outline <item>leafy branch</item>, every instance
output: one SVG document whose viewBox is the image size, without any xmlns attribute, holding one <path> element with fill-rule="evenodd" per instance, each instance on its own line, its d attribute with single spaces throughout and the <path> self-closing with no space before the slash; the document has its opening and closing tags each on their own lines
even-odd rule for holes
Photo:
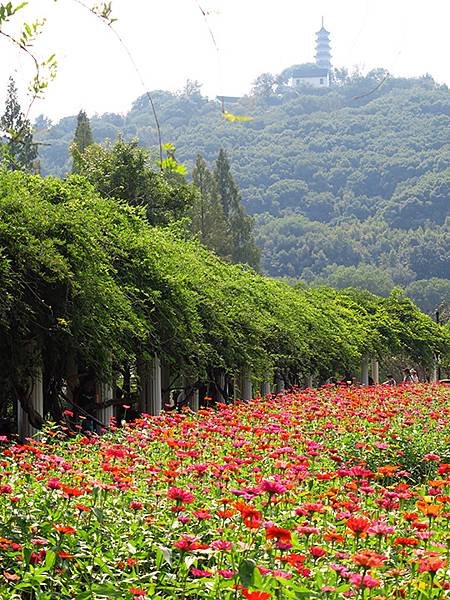
<svg viewBox="0 0 450 600">
<path fill-rule="evenodd" d="M 34 75 L 29 86 L 29 90 L 31 97 L 25 114 L 24 127 L 31 109 L 36 99 L 40 98 L 52 80 L 56 77 L 57 65 L 55 54 L 53 54 L 43 61 L 39 61 L 35 54 L 32 51 L 34 43 L 41 32 L 45 24 L 45 19 L 35 21 L 31 23 L 24 23 L 20 35 L 17 37 L 7 32 L 3 28 L 4 24 L 9 22 L 11 18 L 28 5 L 28 2 L 23 2 L 15 6 L 10 2 L 0 4 L 0 35 L 17 47 L 29 57 L 34 65 Z M 16 131 L 2 131 L 1 134 L 9 141 L 21 143 L 21 138 L 23 129 Z"/>
<path fill-rule="evenodd" d="M 24 23 L 20 36 L 16 37 L 2 29 L 3 24 L 8 22 L 16 13 L 27 6 L 30 2 L 25 2 L 15 5 L 11 2 L 0 3 L 0 34 L 21 50 L 27 54 L 34 64 L 34 74 L 29 89 L 31 97 L 26 113 L 27 118 L 36 99 L 42 97 L 42 93 L 46 90 L 50 82 L 56 77 L 57 65 L 55 53 L 41 63 L 32 51 L 33 44 L 45 24 L 45 19 L 35 21 L 31 23 Z M 121 36 L 113 26 L 117 19 L 113 15 L 112 2 L 103 2 L 90 6 L 82 0 L 73 0 L 103 22 L 113 33 L 128 56 L 139 79 L 142 86 L 146 88 L 144 80 L 133 56 Z M 160 125 L 153 99 L 148 91 L 145 92 L 151 107 L 156 127 L 159 147 L 160 162 L 161 166 L 164 160 L 162 139 Z M 21 131 L 14 133 L 14 141 L 20 140 Z M 9 139 L 10 133 L 2 132 Z"/>
</svg>

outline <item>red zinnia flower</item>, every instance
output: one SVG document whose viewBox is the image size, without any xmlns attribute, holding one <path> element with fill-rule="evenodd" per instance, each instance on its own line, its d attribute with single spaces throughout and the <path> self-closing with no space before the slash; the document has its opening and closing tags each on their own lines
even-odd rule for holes
<svg viewBox="0 0 450 600">
<path fill-rule="evenodd" d="M 347 520 L 346 524 L 349 529 L 358 537 L 365 533 L 369 529 L 371 522 L 367 517 L 363 516 L 352 516 Z"/>
<path fill-rule="evenodd" d="M 179 504 L 189 504 L 194 501 L 194 497 L 192 493 L 188 491 L 177 487 L 173 487 L 168 490 L 167 495 L 170 499 L 175 500 Z"/>
<path fill-rule="evenodd" d="M 274 539 L 278 541 L 290 543 L 291 541 L 291 531 L 289 530 L 274 526 L 268 526 L 265 531 L 267 539 Z"/>
<path fill-rule="evenodd" d="M 84 494 L 85 493 L 82 489 L 71 487 L 66 485 L 62 485 L 63 492 L 69 497 L 78 497 Z"/>
<path fill-rule="evenodd" d="M 419 540 L 415 538 L 407 537 L 396 537 L 394 541 L 394 545 L 406 546 L 410 546 L 413 547 L 418 545 L 419 544 Z"/>
<path fill-rule="evenodd" d="M 191 574 L 195 577 L 201 578 L 202 577 L 212 577 L 213 573 L 209 571 L 199 569 L 195 568 L 191 568 Z"/>
<path fill-rule="evenodd" d="M 70 559 L 74 558 L 74 555 L 70 553 L 60 550 L 59 550 L 55 553 L 62 559 Z"/>
<path fill-rule="evenodd" d="M 147 592 L 144 590 L 139 588 L 135 588 L 133 587 L 129 589 L 130 593 L 135 596 L 145 596 Z"/>
<path fill-rule="evenodd" d="M 271 594 L 267 592 L 257 591 L 251 591 L 245 587 L 242 591 L 242 592 L 244 596 L 247 600 L 267 600 L 271 598 Z"/>
</svg>

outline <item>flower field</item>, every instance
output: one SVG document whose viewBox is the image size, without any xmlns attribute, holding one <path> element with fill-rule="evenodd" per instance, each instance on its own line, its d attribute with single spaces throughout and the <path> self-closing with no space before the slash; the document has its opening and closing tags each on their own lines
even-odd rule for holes
<svg viewBox="0 0 450 600">
<path fill-rule="evenodd" d="M 311 598 L 450 598 L 450 388 L 420 385 L 391 388 L 324 388 L 208 410 L 146 418 L 99 436 L 72 435 L 58 425 L 47 428 L 39 440 L 16 446 L 2 438 L 0 493 L 0 598 L 36 600 L 110 598 L 130 600 L 173 598 L 249 599 L 253 600 Z"/>
</svg>

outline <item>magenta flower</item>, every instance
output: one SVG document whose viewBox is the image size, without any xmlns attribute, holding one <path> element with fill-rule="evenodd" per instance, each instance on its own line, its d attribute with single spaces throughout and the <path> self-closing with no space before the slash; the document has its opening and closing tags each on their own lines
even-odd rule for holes
<svg viewBox="0 0 450 600">
<path fill-rule="evenodd" d="M 194 497 L 192 493 L 188 491 L 177 487 L 173 487 L 168 490 L 167 494 L 168 498 L 174 500 L 178 503 L 183 504 L 189 504 L 194 501 Z"/>
<path fill-rule="evenodd" d="M 210 547 L 216 550 L 223 551 L 230 551 L 233 545 L 231 542 L 224 540 L 216 540 L 212 542 L 211 541 Z"/>
<path fill-rule="evenodd" d="M 277 481 L 266 479 L 262 479 L 259 486 L 260 491 L 269 493 L 271 495 L 276 495 L 285 493 L 287 489 L 284 485 Z"/>
<path fill-rule="evenodd" d="M 350 583 L 359 589 L 362 588 L 374 588 L 380 586 L 380 581 L 374 578 L 368 573 L 363 574 L 361 573 L 352 573 L 348 578 Z"/>
</svg>

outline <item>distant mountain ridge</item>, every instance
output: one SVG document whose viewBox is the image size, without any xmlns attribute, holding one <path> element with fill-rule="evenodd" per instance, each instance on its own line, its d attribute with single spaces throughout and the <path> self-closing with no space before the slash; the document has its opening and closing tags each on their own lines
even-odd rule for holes
<svg viewBox="0 0 450 600">
<path fill-rule="evenodd" d="M 163 139 L 176 145 L 178 159 L 191 167 L 198 151 L 212 163 L 221 147 L 227 149 L 247 212 L 255 215 L 264 271 L 271 275 L 306 279 L 327 278 L 338 267 L 365 268 L 369 265 L 386 273 L 392 282 L 405 285 L 422 278 L 450 279 L 449 220 L 450 192 L 450 90 L 445 86 L 439 86 L 428 76 L 417 79 L 391 78 L 381 69 L 364 76 L 349 76 L 343 71 L 335 72 L 333 85 L 326 89 L 289 89 L 280 78 L 266 74 L 258 79 L 251 94 L 225 108 L 234 114 L 252 116 L 252 121 L 231 123 L 222 117 L 220 103 L 202 97 L 196 85 L 178 94 L 161 91 L 152 92 L 162 130 Z M 125 116 L 108 113 L 90 118 L 94 139 L 99 142 L 122 135 L 126 139 L 138 137 L 142 145 L 156 148 L 156 132 L 147 96 L 139 97 Z M 37 138 L 51 145 L 40 147 L 42 174 L 64 175 L 71 167 L 67 149 L 73 138 L 76 117 L 68 117 L 48 128 L 42 118 L 37 124 Z"/>
</svg>

